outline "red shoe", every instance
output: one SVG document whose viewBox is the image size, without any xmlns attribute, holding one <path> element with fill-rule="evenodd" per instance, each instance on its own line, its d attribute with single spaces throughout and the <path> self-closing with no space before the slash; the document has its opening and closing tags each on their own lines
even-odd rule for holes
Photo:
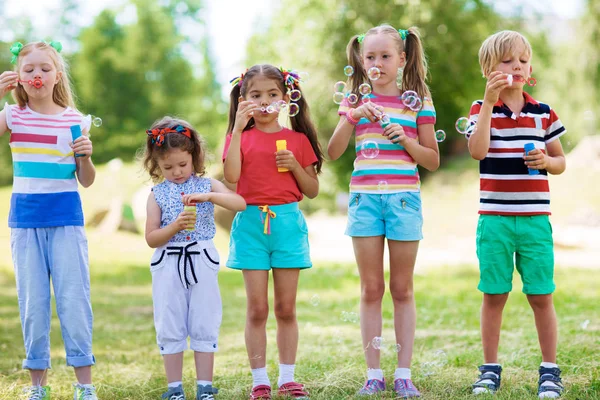
<svg viewBox="0 0 600 400">
<path fill-rule="evenodd" d="M 289 382 L 280 386 L 278 390 L 278 395 L 292 397 L 298 399 L 309 399 L 308 392 L 304 390 L 304 385 L 296 382 Z"/>
<path fill-rule="evenodd" d="M 254 387 L 253 387 L 249 397 L 250 400 L 271 400 L 271 387 L 267 385 L 258 385 Z"/>
</svg>

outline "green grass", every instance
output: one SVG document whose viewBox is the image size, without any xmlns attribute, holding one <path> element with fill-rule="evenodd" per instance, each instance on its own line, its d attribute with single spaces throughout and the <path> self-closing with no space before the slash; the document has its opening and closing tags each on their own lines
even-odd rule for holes
<svg viewBox="0 0 600 400">
<path fill-rule="evenodd" d="M 126 251 L 115 249 L 113 261 L 91 262 L 93 308 L 95 313 L 94 352 L 97 359 L 93 374 L 101 399 L 159 399 L 166 385 L 161 359 L 156 348 L 152 315 L 151 280 L 145 258 L 135 262 L 117 256 Z M 426 399 L 468 399 L 470 385 L 477 375 L 476 366 L 481 362 L 478 317 L 481 296 L 476 290 L 477 270 L 466 266 L 459 269 L 438 269 L 414 277 L 418 308 L 418 321 L 413 369 L 414 380 Z M 341 321 L 342 312 L 358 311 L 359 282 L 354 267 L 349 265 L 318 265 L 312 269 L 302 273 L 298 301 L 300 340 L 297 365 L 297 378 L 308 385 L 314 399 L 350 399 L 362 383 L 365 371 L 358 323 Z M 600 371 L 598 358 L 600 322 L 597 285 L 600 275 L 598 271 L 568 269 L 557 271 L 558 290 L 555 299 L 560 325 L 559 359 L 567 389 L 564 399 L 600 399 Z M 515 281 L 515 290 L 506 307 L 500 351 L 504 368 L 503 387 L 496 399 L 535 399 L 537 373 L 540 357 L 532 314 L 520 289 L 520 284 Z M 224 312 L 219 351 L 216 356 L 215 385 L 220 388 L 219 399 L 244 399 L 247 395 L 251 380 L 244 342 L 245 297 L 241 273 L 224 269 L 220 275 Z M 20 368 L 23 350 L 14 278 L 10 267 L 0 267 L 0 399 L 14 398 L 28 382 L 28 373 Z M 74 377 L 71 368 L 66 367 L 58 321 L 54 316 L 52 326 L 52 349 L 53 367 L 48 377 L 56 398 L 69 398 Z M 276 381 L 277 359 L 275 340 L 275 322 L 272 316 L 268 323 L 268 368 L 272 381 Z M 386 295 L 384 307 L 384 338 L 393 343 L 391 299 Z M 389 345 L 382 353 L 383 368 L 390 381 L 395 365 L 395 353 Z M 190 352 L 185 359 L 184 383 L 190 395 L 193 389 L 194 375 L 192 357 Z M 590 321 L 586 329 L 581 326 L 586 319 Z M 92 243 L 92 257 L 97 247 Z"/>
</svg>

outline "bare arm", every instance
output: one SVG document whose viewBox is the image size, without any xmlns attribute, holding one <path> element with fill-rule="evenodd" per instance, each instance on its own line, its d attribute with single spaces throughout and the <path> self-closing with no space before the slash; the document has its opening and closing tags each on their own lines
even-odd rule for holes
<svg viewBox="0 0 600 400">
<path fill-rule="evenodd" d="M 90 139 L 87 135 L 88 131 L 84 131 L 82 136 L 76 139 L 71 146 L 73 150 L 74 154 L 83 154 L 83 156 L 75 157 L 77 177 L 82 186 L 86 188 L 92 185 L 95 180 L 96 171 L 91 159 L 93 151 L 92 141 Z"/>
<path fill-rule="evenodd" d="M 557 175 L 563 173 L 566 168 L 566 162 L 562 145 L 559 138 L 547 144 L 547 154 L 538 149 L 531 151 L 523 157 L 528 168 L 535 169 L 545 169 L 550 174 Z"/>
<path fill-rule="evenodd" d="M 241 174 L 241 132 L 238 133 L 234 131 L 232 134 L 231 139 L 224 164 L 224 178 L 229 182 L 234 184 L 238 182 Z"/>
<path fill-rule="evenodd" d="M 241 174 L 241 156 L 240 152 L 241 146 L 241 137 L 244 129 L 253 115 L 253 112 L 260 108 L 254 103 L 250 101 L 241 101 L 238 106 L 235 123 L 231 133 L 231 139 L 224 165 L 224 176 L 225 180 L 231 183 L 237 183 Z"/>
<path fill-rule="evenodd" d="M 145 233 L 145 237 L 148 245 L 152 248 L 156 248 L 165 245 L 175 234 L 184 229 L 195 221 L 195 217 L 194 213 L 185 211 L 179 214 L 178 218 L 172 223 L 163 228 L 160 228 L 161 218 L 161 211 L 154 197 L 154 193 L 150 193 L 147 204 L 147 217 Z"/>
<path fill-rule="evenodd" d="M 435 171 L 439 168 L 440 164 L 439 150 L 437 141 L 435 137 L 434 124 L 422 124 L 418 126 L 418 130 L 419 142 L 413 139 L 407 138 L 406 144 L 402 144 L 418 165 L 420 165 L 430 171 Z"/>
<path fill-rule="evenodd" d="M 475 129 L 469 139 L 468 146 L 472 158 L 479 160 L 483 160 L 486 156 L 489 150 L 491 132 L 491 121 L 494 104 L 498 101 L 500 92 L 504 89 L 509 86 L 507 75 L 495 70 L 489 76 L 485 91 L 483 104 L 482 104 Z"/>
<path fill-rule="evenodd" d="M 349 123 L 345 116 L 341 116 L 341 117 L 328 144 L 327 154 L 331 160 L 337 160 L 346 150 L 351 137 L 354 131 L 355 126 Z M 358 120 L 364 117 L 373 122 L 378 120 L 382 113 L 382 108 L 373 104 L 371 101 L 360 106 L 355 109 L 351 108 L 346 112 L 350 112 L 353 119 Z"/>
<path fill-rule="evenodd" d="M 242 211 L 246 209 L 246 203 L 243 197 L 230 190 L 221 182 L 212 178 L 211 181 L 212 191 L 208 193 L 198 193 L 183 196 L 182 201 L 187 205 L 192 205 L 199 202 L 205 202 L 207 201 L 233 211 Z"/>
<path fill-rule="evenodd" d="M 341 116 L 332 136 L 329 141 L 327 151 L 328 155 L 331 160 L 336 160 L 344 153 L 347 148 L 355 127 L 349 123 L 345 116 Z M 347 112 L 351 112 L 350 110 Z"/>
<path fill-rule="evenodd" d="M 8 128 L 6 120 L 6 114 L 5 110 L 1 110 L 3 111 L 0 111 L 0 136 L 4 135 L 8 130 Z"/>
</svg>

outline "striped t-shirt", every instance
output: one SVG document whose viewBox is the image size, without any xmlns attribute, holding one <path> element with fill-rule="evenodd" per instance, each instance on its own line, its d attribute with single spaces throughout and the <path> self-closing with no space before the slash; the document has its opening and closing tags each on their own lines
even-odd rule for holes
<svg viewBox="0 0 600 400">
<path fill-rule="evenodd" d="M 71 125 L 80 125 L 82 131 L 90 128 L 90 117 L 84 117 L 78 112 L 68 107 L 62 113 L 53 115 L 40 114 L 32 110 L 27 106 L 21 108 L 17 105 L 6 104 L 4 108 L 8 128 L 11 132 L 10 137 L 10 144 L 13 162 L 13 189 L 9 217 L 9 228 L 36 228 L 72 225 L 83 226 L 84 222 L 81 201 L 78 191 L 78 183 L 75 176 L 76 169 L 75 158 L 70 145 L 72 141 Z"/>
<path fill-rule="evenodd" d="M 365 118 L 361 118 L 355 129 L 356 139 L 355 143 L 356 157 L 350 183 L 350 192 L 357 193 L 394 193 L 411 191 L 416 192 L 420 190 L 420 180 L 416 162 L 400 143 L 393 143 L 386 137 L 382 135 L 383 129 L 378 122 L 371 122 Z M 386 96 L 373 93 L 370 96 L 372 102 L 384 108 L 384 112 L 390 117 L 391 122 L 400 124 L 408 137 L 418 140 L 417 126 L 423 124 L 435 124 L 436 118 L 435 110 L 432 102 L 429 98 L 425 98 L 421 110 L 417 112 L 411 110 L 405 106 L 399 96 Z M 338 114 L 343 116 L 351 108 L 346 98 L 339 107 Z"/>
<path fill-rule="evenodd" d="M 547 144 L 561 137 L 566 131 L 555 112 L 546 104 L 538 102 L 524 91 L 525 104 L 519 115 L 515 115 L 500 99 L 494 106 L 491 119 L 490 144 L 488 153 L 484 159 L 480 161 L 480 207 L 479 214 L 510 215 L 550 215 L 550 194 L 546 170 L 540 170 L 538 175 L 529 175 L 523 159 L 525 143 L 534 143 L 536 148 L 545 152 Z M 470 113 L 470 119 L 476 122 L 483 102 L 480 100 L 473 103 Z"/>
</svg>

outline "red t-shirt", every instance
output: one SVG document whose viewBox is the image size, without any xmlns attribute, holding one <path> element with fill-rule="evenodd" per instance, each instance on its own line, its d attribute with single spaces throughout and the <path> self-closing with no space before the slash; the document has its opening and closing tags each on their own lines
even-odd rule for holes
<svg viewBox="0 0 600 400">
<path fill-rule="evenodd" d="M 241 174 L 237 186 L 237 193 L 241 195 L 249 205 L 280 205 L 299 201 L 304 197 L 292 172 L 278 172 L 275 160 L 276 146 L 276 140 L 286 140 L 287 149 L 293 152 L 301 167 L 305 168 L 317 162 L 317 158 L 307 137 L 303 134 L 284 128 L 280 131 L 275 133 L 267 133 L 254 128 L 242 133 L 241 140 Z M 223 153 L 223 161 L 226 159 L 232 135 L 228 133 Z"/>
</svg>

